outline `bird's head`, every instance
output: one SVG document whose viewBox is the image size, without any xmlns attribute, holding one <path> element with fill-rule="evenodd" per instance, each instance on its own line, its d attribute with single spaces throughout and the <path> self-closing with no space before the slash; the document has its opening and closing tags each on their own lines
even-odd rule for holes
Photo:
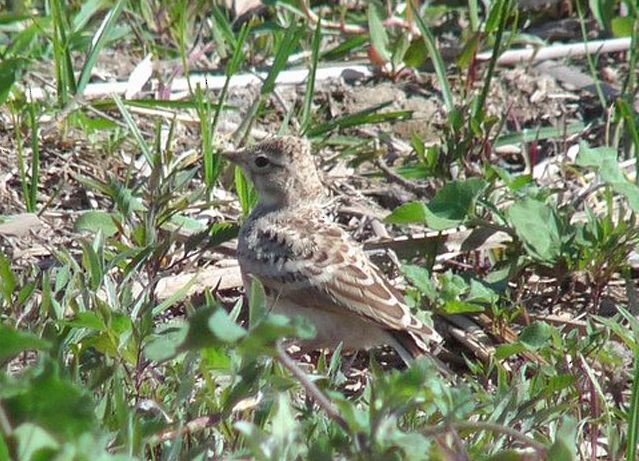
<svg viewBox="0 0 639 461">
<path fill-rule="evenodd" d="M 263 206 L 274 207 L 293 206 L 320 200 L 324 195 L 324 188 L 310 151 L 310 143 L 305 139 L 292 136 L 284 136 L 270 139 L 240 150 L 223 153 L 224 157 L 241 167 L 247 176 L 253 183 L 260 196 L 260 202 Z"/>
</svg>

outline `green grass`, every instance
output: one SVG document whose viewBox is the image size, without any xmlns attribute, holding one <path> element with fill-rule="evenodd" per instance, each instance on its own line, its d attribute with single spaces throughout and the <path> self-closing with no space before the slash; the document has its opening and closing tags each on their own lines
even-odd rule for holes
<svg viewBox="0 0 639 461">
<path fill-rule="evenodd" d="M 494 106 L 492 99 L 505 73 L 493 60 L 482 66 L 473 60 L 477 51 L 506 49 L 529 36 L 529 26 L 554 20 L 552 11 L 522 12 L 509 0 L 495 1 L 487 12 L 480 3 L 393 4 L 391 19 L 385 3 L 312 7 L 319 21 L 306 16 L 307 3 L 277 1 L 240 23 L 225 10 L 205 2 L 52 1 L 11 3 L 0 15 L 0 179 L 0 460 L 363 459 L 391 460 L 450 459 L 591 459 L 593 449 L 604 450 L 606 459 L 635 460 L 639 435 L 636 275 L 627 258 L 638 244 L 639 188 L 618 163 L 639 153 L 636 105 L 636 47 L 624 56 L 571 59 L 571 64 L 588 70 L 598 82 L 602 64 L 619 67 L 621 96 L 612 106 L 579 93 L 578 119 L 533 112 L 522 127 L 516 111 Z M 341 354 L 313 356 L 313 366 L 302 370 L 281 354 L 278 338 L 314 334 L 301 320 L 265 315 L 264 295 L 256 284 L 245 307 L 237 290 L 211 287 L 194 296 L 195 276 L 167 296 L 158 294 L 166 277 L 203 272 L 205 263 L 229 256 L 226 245 L 237 235 L 237 225 L 255 204 L 255 192 L 241 173 L 223 164 L 218 152 L 254 141 L 255 129 L 308 135 L 316 151 L 330 150 L 329 166 L 342 161 L 383 189 L 387 182 L 415 181 L 433 191 L 430 199 L 412 198 L 388 210 L 387 224 L 394 236 L 430 231 L 446 233 L 463 226 L 478 233 L 501 231 L 510 238 L 503 246 L 478 250 L 467 242 L 456 257 L 442 261 L 442 236 L 400 253 L 415 255 L 400 268 L 408 282 L 407 300 L 419 315 L 445 324 L 454 315 L 477 319 L 494 345 L 485 357 L 450 336 L 441 359 L 455 371 L 447 377 L 427 358 L 402 371 L 382 354 L 362 355 L 350 366 Z M 422 130 L 405 135 L 394 128 L 415 119 L 415 113 L 391 100 L 350 111 L 349 84 L 334 94 L 315 78 L 318 68 L 370 61 L 370 57 L 386 60 L 373 79 L 356 84 L 412 87 L 437 99 L 439 112 L 424 123 L 437 134 L 431 140 Z M 117 75 L 119 63 L 129 70 L 150 52 L 156 65 L 154 75 L 165 89 L 179 76 L 190 77 L 212 69 L 227 81 L 216 93 L 193 85 L 180 102 L 159 98 L 160 90 L 130 101 L 108 94 L 88 100 L 83 93 L 100 75 Z M 633 2 L 590 2 L 571 14 L 584 21 L 578 41 L 594 26 L 599 35 L 629 33 L 637 44 L 639 23 Z M 546 184 L 508 166 L 495 150 L 514 144 L 524 152 L 558 155 L 580 142 L 576 161 L 564 164 L 560 182 Z M 309 78 L 290 95 L 275 82 L 291 68 L 310 68 Z M 259 89 L 238 91 L 229 86 L 232 77 L 256 70 L 267 72 Z M 5 227 L 25 213 L 37 213 L 46 224 L 15 235 Z M 373 166 L 388 151 L 399 157 L 392 167 L 395 177 Z M 453 43 L 461 48 L 457 59 L 444 58 L 443 49 Z M 44 87 L 51 96 L 31 102 L 30 90 Z M 557 323 L 556 312 L 580 319 Z M 343 180 L 356 191 L 360 182 Z M 613 303 L 612 315 L 599 310 Z"/>
</svg>

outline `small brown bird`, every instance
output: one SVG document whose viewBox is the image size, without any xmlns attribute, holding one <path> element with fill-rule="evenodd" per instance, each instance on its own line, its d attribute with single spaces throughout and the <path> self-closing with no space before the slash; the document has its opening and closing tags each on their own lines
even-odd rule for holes
<svg viewBox="0 0 639 461">
<path fill-rule="evenodd" d="M 272 311 L 289 316 L 303 315 L 316 327 L 316 337 L 305 345 L 314 348 L 335 348 L 341 341 L 346 349 L 365 349 L 384 344 L 392 346 L 406 363 L 427 351 L 426 341 L 441 342 L 441 337 L 432 329 L 413 316 L 403 301 L 403 295 L 389 283 L 382 272 L 369 260 L 360 246 L 335 224 L 328 221 L 322 209 L 328 200 L 310 151 L 310 143 L 305 139 L 288 136 L 271 139 L 238 151 L 226 153 L 226 158 L 242 167 L 260 195 L 259 202 L 241 228 L 237 253 L 247 292 L 254 277 L 263 284 Z"/>
</svg>

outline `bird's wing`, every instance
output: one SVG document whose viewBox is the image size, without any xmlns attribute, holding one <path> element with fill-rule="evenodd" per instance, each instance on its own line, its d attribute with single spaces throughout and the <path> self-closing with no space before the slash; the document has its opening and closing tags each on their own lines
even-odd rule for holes
<svg viewBox="0 0 639 461">
<path fill-rule="evenodd" d="M 418 339 L 441 342 L 441 337 L 432 329 L 413 316 L 403 301 L 402 293 L 392 286 L 381 272 L 367 257 L 360 246 L 351 241 L 347 233 L 335 225 L 315 222 L 311 220 L 262 227 L 253 231 L 253 247 L 261 250 L 247 252 L 254 257 L 249 261 L 244 261 L 245 272 L 258 278 L 272 298 L 285 297 L 301 306 L 342 312 L 346 310 L 388 330 L 405 331 L 419 336 Z"/>
</svg>

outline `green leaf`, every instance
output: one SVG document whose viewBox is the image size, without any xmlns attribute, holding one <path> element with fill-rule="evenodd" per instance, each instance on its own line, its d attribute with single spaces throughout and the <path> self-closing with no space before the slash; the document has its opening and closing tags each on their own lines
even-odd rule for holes
<svg viewBox="0 0 639 461">
<path fill-rule="evenodd" d="M 144 347 L 144 355 L 150 360 L 158 362 L 163 362 L 176 356 L 180 350 L 180 346 L 186 338 L 188 333 L 188 325 L 185 323 L 182 324 L 165 326 L 161 327 L 161 331 L 154 335 Z"/>
<path fill-rule="evenodd" d="M 601 28 L 608 29 L 612 18 L 615 14 L 615 11 L 617 2 L 614 0 L 589 0 L 588 2 L 590 10 L 597 21 Z"/>
<path fill-rule="evenodd" d="M 0 292 L 7 303 L 9 303 L 12 295 L 17 287 L 17 281 L 9 260 L 4 253 L 0 250 Z"/>
<path fill-rule="evenodd" d="M 67 380 L 60 377 L 57 365 L 52 363 L 47 363 L 41 373 L 18 394 L 3 400 L 3 406 L 7 412 L 9 419 L 15 424 L 20 424 L 27 421 L 37 424 L 51 433 L 66 437 L 76 437 L 95 428 L 95 417 L 92 399 L 88 393 Z"/>
<path fill-rule="evenodd" d="M 275 344 L 275 342 L 285 337 L 292 338 L 297 337 L 303 339 L 312 339 L 315 335 L 315 330 L 313 326 L 305 317 L 297 316 L 292 319 L 286 316 L 270 313 L 252 329 L 250 333 L 240 345 L 245 354 L 252 354 L 263 353 Z"/>
<path fill-rule="evenodd" d="M 493 304 L 497 302 L 499 298 L 498 294 L 490 288 L 481 282 L 474 279 L 470 281 L 470 289 L 464 301 L 474 303 Z"/>
<path fill-rule="evenodd" d="M 313 113 L 313 99 L 315 92 L 315 82 L 317 69 L 320 53 L 320 48 L 322 36 L 321 20 L 318 20 L 314 34 L 312 44 L 311 67 L 309 73 L 303 104 L 300 126 L 300 133 L 304 134 L 310 125 Z"/>
<path fill-rule="evenodd" d="M 422 39 L 418 39 L 411 42 L 403 57 L 403 61 L 406 66 L 412 68 L 417 68 L 421 66 L 425 63 L 428 58 L 428 51 Z"/>
<path fill-rule="evenodd" d="M 100 26 L 91 41 L 92 45 L 90 49 L 78 79 L 77 90 L 80 94 L 83 92 L 91 76 L 91 73 L 98 59 L 99 54 L 107 40 L 111 35 L 119 17 L 128 0 L 118 0 L 115 5 L 104 17 Z"/>
<path fill-rule="evenodd" d="M 526 351 L 526 347 L 520 343 L 514 343 L 510 344 L 504 344 L 497 346 L 494 356 L 496 360 L 502 360 L 523 352 Z"/>
<path fill-rule="evenodd" d="M 523 143 L 548 139 L 563 139 L 564 136 L 581 133 L 586 129 L 586 125 L 582 122 L 575 122 L 566 126 L 556 127 L 555 126 L 547 127 L 524 128 L 523 130 L 516 132 L 507 132 L 499 136 L 495 142 L 493 147 L 500 147 L 506 145 Z"/>
<path fill-rule="evenodd" d="M 629 16 L 625 17 L 617 16 L 612 19 L 611 24 L 611 29 L 614 37 L 620 38 L 625 37 L 630 37 L 633 35 L 633 31 L 634 23 L 637 20 L 634 18 Z"/>
<path fill-rule="evenodd" d="M 384 62 L 389 62 L 391 58 L 391 53 L 389 49 L 389 38 L 382 21 L 379 7 L 375 2 L 370 2 L 368 10 L 368 21 L 371 44 L 375 49 Z"/>
<path fill-rule="evenodd" d="M 399 224 L 422 223 L 426 221 L 427 209 L 423 203 L 419 202 L 411 202 L 402 205 L 395 209 L 385 220 L 387 222 L 393 224 Z"/>
<path fill-rule="evenodd" d="M 545 322 L 534 322 L 524 328 L 519 336 L 519 341 L 530 349 L 536 350 L 547 344 L 551 337 L 553 328 Z"/>
<path fill-rule="evenodd" d="M 352 114 L 348 114 L 328 121 L 307 131 L 307 136 L 312 137 L 317 137 L 337 128 L 347 128 L 362 125 L 389 122 L 394 121 L 407 120 L 411 118 L 413 112 L 408 110 L 402 111 L 378 112 L 382 109 L 392 104 L 392 100 L 363 110 Z"/>
<path fill-rule="evenodd" d="M 73 19 L 73 33 L 81 32 L 81 29 L 84 28 L 91 18 L 95 15 L 102 10 L 107 2 L 104 0 L 87 0 L 82 6 L 80 10 Z"/>
<path fill-rule="evenodd" d="M 413 9 L 413 13 L 418 27 L 420 31 L 434 66 L 435 70 L 446 109 L 450 113 L 454 111 L 455 107 L 454 100 L 446 71 L 446 66 L 443 60 L 434 35 L 421 16 L 419 10 L 413 2 L 409 2 L 409 7 Z"/>
<path fill-rule="evenodd" d="M 627 179 L 619 166 L 617 152 L 614 148 L 606 147 L 591 148 L 585 143 L 581 143 L 578 156 L 575 163 L 580 166 L 585 167 L 593 167 L 599 174 L 602 181 L 611 186 L 614 191 L 626 197 L 629 205 L 634 212 L 639 212 L 639 187 Z"/>
<path fill-rule="evenodd" d="M 558 219 L 555 212 L 550 207 L 539 201 L 529 198 L 523 200 L 512 205 L 508 210 L 507 215 L 518 236 L 524 244 L 528 252 L 535 258 L 544 263 L 554 263 L 561 254 L 561 239 Z"/>
<path fill-rule="evenodd" d="M 237 237 L 239 232 L 239 227 L 237 224 L 228 222 L 219 222 L 213 224 L 208 231 L 208 239 L 207 244 L 210 246 L 216 246 L 233 239 Z"/>
<path fill-rule="evenodd" d="M 473 178 L 463 181 L 453 181 L 445 185 L 435 196 L 427 206 L 429 211 L 426 222 L 429 227 L 436 230 L 443 230 L 460 225 L 468 216 L 472 211 L 475 201 L 478 196 L 486 186 L 486 182 L 478 178 Z"/>
<path fill-rule="evenodd" d="M 277 50 L 268 74 L 264 82 L 260 91 L 262 95 L 267 95 L 273 92 L 275 88 L 277 77 L 282 70 L 287 66 L 288 59 L 298 45 L 301 38 L 304 35 L 305 29 L 299 25 L 292 25 L 287 28 L 280 47 Z"/>
<path fill-rule="evenodd" d="M 30 350 L 34 349 L 39 350 L 44 350 L 50 348 L 50 343 L 28 332 L 17 331 L 7 325 L 0 324 L 0 364 L 26 350 Z"/>
<path fill-rule="evenodd" d="M 478 178 L 472 178 L 464 181 L 452 181 L 444 186 L 427 205 L 417 202 L 412 202 L 401 206 L 396 209 L 386 218 L 387 222 L 396 224 L 407 223 L 425 223 L 433 230 L 443 230 L 458 226 L 464 222 L 473 211 L 475 200 L 485 187 L 486 182 Z"/>
<path fill-rule="evenodd" d="M 7 445 L 1 433 L 0 435 L 0 460 L 9 460 L 9 450 Z M 22 458 L 21 456 L 21 459 L 29 459 L 27 458 Z"/>
<path fill-rule="evenodd" d="M 576 461 L 577 431 L 577 421 L 571 417 L 564 417 L 561 425 L 557 432 L 555 441 L 547 452 L 547 460 L 560 461 Z"/>
<path fill-rule="evenodd" d="M 223 342 L 228 343 L 234 343 L 238 341 L 246 335 L 246 330 L 232 321 L 224 309 L 218 309 L 208 318 L 208 328 L 215 336 L 217 338 Z"/>
<path fill-rule="evenodd" d="M 503 450 L 493 455 L 486 459 L 486 461 L 527 461 L 531 459 L 530 454 L 522 450 L 510 449 L 506 449 L 508 450 Z"/>
<path fill-rule="evenodd" d="M 451 300 L 444 303 L 442 307 L 442 311 L 448 314 L 476 313 L 482 312 L 486 309 L 480 305 L 458 300 Z"/>
<path fill-rule="evenodd" d="M 423 294 L 429 298 L 427 299 L 433 300 L 437 298 L 437 292 L 431 280 L 429 271 L 424 268 L 414 265 L 402 265 L 402 272 L 411 283 Z"/>
<path fill-rule="evenodd" d="M 248 215 L 257 202 L 257 194 L 253 186 L 246 178 L 241 168 L 236 166 L 234 178 L 235 180 L 235 186 L 239 201 L 244 215 Z"/>
<path fill-rule="evenodd" d="M 74 228 L 75 232 L 86 231 L 95 233 L 96 232 L 101 231 L 105 237 L 110 237 L 118 232 L 118 228 L 114 221 L 114 217 L 112 214 L 98 210 L 93 211 L 88 211 L 79 216 L 75 223 Z"/>
<path fill-rule="evenodd" d="M 344 39 L 345 40 L 338 45 L 321 53 L 320 58 L 323 62 L 337 61 L 352 52 L 356 49 L 361 47 L 370 40 L 364 35 L 355 35 Z"/>
<path fill-rule="evenodd" d="M 149 145 L 145 139 L 136 123 L 121 98 L 117 95 L 113 93 L 112 97 L 122 116 L 129 130 L 135 139 L 140 149 L 148 164 L 151 169 L 154 165 L 154 155 Z M 123 3 L 121 0 L 119 4 Z"/>
<path fill-rule="evenodd" d="M 18 66 L 19 60 L 17 59 L 5 59 L 0 62 L 0 106 L 4 105 L 8 97 L 10 91 L 12 87 L 15 82 L 16 74 L 16 70 Z"/>
<path fill-rule="evenodd" d="M 627 413 L 628 435 L 627 445 L 628 449 L 626 459 L 629 460 L 633 460 L 637 459 L 637 449 L 639 442 L 639 350 L 636 346 L 634 349 L 634 367 L 632 383 L 632 389 L 630 402 L 630 406 Z M 635 315 L 622 311 L 623 315 L 627 317 L 629 316 L 634 319 Z M 618 325 L 620 323 L 614 322 Z"/>
<path fill-rule="evenodd" d="M 53 436 L 44 429 L 32 423 L 26 422 L 17 427 L 13 435 L 17 443 L 17 449 L 18 459 L 23 460 L 29 460 L 54 459 L 53 455 L 60 447 L 60 445 Z M 7 460 L 11 458 L 3 458 L 0 451 L 0 459 Z"/>
<path fill-rule="evenodd" d="M 66 326 L 73 328 L 84 328 L 99 331 L 103 331 L 107 328 L 103 320 L 96 312 L 87 311 L 78 313 L 73 319 L 69 320 L 63 320 L 58 322 L 58 324 Z"/>
<path fill-rule="evenodd" d="M 262 321 L 268 312 L 266 296 L 263 286 L 258 279 L 252 277 L 251 282 L 249 298 L 249 326 L 252 330 L 261 321 Z"/>
</svg>

